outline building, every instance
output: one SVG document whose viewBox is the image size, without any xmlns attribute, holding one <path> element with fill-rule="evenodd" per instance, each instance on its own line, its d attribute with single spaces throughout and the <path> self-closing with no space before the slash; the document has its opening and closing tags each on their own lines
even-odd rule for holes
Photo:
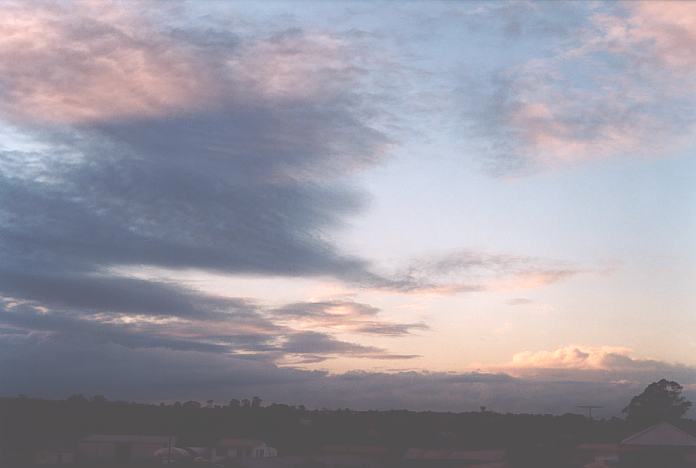
<svg viewBox="0 0 696 468">
<path fill-rule="evenodd" d="M 97 435 L 86 436 L 78 442 L 77 459 L 78 463 L 106 463 L 125 464 L 133 462 L 155 461 L 155 452 L 163 448 L 173 447 L 176 441 L 174 437 L 168 436 L 144 435 Z"/>
<path fill-rule="evenodd" d="M 653 467 L 657 466 L 675 468 L 688 467 L 696 467 L 696 437 L 667 422 L 663 422 L 648 428 L 621 441 L 620 446 L 626 450 L 620 454 L 620 466 L 635 467 Z"/>
<path fill-rule="evenodd" d="M 243 438 L 227 437 L 222 437 L 214 449 L 213 461 L 225 458 L 263 458 L 276 457 L 277 453 L 276 449 L 266 445 L 266 443 L 260 440 Z"/>
<path fill-rule="evenodd" d="M 611 467 L 630 468 L 653 468 L 657 467 L 682 468 L 696 468 L 696 437 L 666 422 L 662 422 L 628 437 L 617 444 L 580 444 L 577 450 L 591 460 L 584 468 L 607 468 Z"/>
</svg>

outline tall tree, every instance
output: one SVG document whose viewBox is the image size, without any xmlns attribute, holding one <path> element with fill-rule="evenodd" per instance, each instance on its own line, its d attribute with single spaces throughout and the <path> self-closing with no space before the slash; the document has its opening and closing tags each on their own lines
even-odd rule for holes
<svg viewBox="0 0 696 468">
<path fill-rule="evenodd" d="M 689 410 L 692 405 L 682 394 L 683 387 L 676 382 L 663 379 L 659 381 L 652 383 L 639 395 L 633 397 L 628 406 L 622 410 L 627 415 L 627 419 L 630 423 L 638 425 L 648 425 L 657 423 L 663 421 L 674 421 L 678 420 Z"/>
</svg>

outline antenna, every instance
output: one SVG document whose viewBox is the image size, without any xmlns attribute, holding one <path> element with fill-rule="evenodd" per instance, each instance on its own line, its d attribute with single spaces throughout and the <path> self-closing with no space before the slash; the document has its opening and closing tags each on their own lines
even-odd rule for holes
<svg viewBox="0 0 696 468">
<path fill-rule="evenodd" d="M 577 408 L 580 408 L 588 410 L 588 416 L 591 420 L 592 418 L 592 410 L 594 409 L 603 408 L 603 406 L 591 405 L 578 405 Z"/>
</svg>

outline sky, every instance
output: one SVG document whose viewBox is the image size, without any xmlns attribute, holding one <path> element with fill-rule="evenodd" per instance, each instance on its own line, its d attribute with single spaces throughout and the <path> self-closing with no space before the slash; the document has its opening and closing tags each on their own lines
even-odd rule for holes
<svg viewBox="0 0 696 468">
<path fill-rule="evenodd" d="M 696 295 L 696 138 L 696 5 L 688 2 L 484 2 L 142 1 L 9 2 L 0 6 L 0 394 L 61 398 L 76 393 L 136 401 L 217 400 L 251 397 L 317 408 L 473 410 L 555 413 L 578 412 L 577 405 L 602 405 L 599 416 L 614 416 L 649 383 L 664 377 L 681 382 L 687 395 L 696 398 Z"/>
</svg>

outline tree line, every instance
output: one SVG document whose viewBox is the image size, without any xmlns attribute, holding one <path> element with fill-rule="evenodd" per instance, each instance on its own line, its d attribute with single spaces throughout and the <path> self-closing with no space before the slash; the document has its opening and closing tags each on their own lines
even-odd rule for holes
<svg viewBox="0 0 696 468">
<path fill-rule="evenodd" d="M 696 434 L 696 422 L 683 417 L 692 405 L 682 394 L 682 387 L 677 383 L 663 379 L 650 385 L 640 394 L 631 399 L 624 410 L 625 417 L 594 420 L 578 414 L 548 415 L 498 413 L 483 407 L 478 411 L 461 413 L 419 412 L 402 410 L 382 411 L 322 410 L 274 403 L 265 406 L 261 398 L 233 399 L 222 405 L 210 400 L 203 403 L 194 401 L 154 404 L 111 401 L 100 395 L 89 398 L 76 394 L 64 400 L 46 400 L 24 397 L 0 398 L 0 451 L 18 457 L 25 457 L 36 447 L 72 448 L 81 437 L 95 433 L 173 435 L 184 446 L 212 445 L 222 436 L 248 437 L 263 440 L 285 455 L 315 453 L 323 447 L 334 445 L 381 446 L 397 454 L 409 447 L 473 449 L 500 448 L 514 452 L 534 446 L 548 453 L 581 443 L 606 442 L 613 443 L 655 422 L 671 421 Z"/>
</svg>

